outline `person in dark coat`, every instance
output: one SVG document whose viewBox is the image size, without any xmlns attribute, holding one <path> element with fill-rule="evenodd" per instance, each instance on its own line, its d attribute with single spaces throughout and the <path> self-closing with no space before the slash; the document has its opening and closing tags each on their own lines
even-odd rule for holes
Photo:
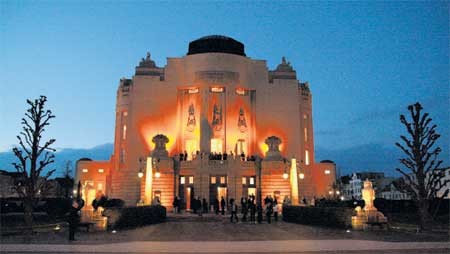
<svg viewBox="0 0 450 254">
<path fill-rule="evenodd" d="M 216 197 L 213 204 L 214 206 L 214 210 L 217 216 L 219 213 L 219 201 Z"/>
<path fill-rule="evenodd" d="M 77 197 L 72 200 L 72 204 L 69 213 L 68 221 L 69 223 L 69 240 L 74 242 L 75 238 L 75 233 L 77 229 L 78 225 L 80 221 L 80 211 L 83 207 L 85 202 L 84 201 L 81 197 Z"/>
<path fill-rule="evenodd" d="M 271 217 L 273 212 L 273 203 L 269 201 L 266 206 L 266 215 L 267 221 L 270 225 L 271 221 Z"/>
<path fill-rule="evenodd" d="M 263 212 L 262 205 L 259 203 L 258 202 L 257 209 L 257 220 L 258 224 L 261 224 L 262 222 L 263 216 Z"/>
<path fill-rule="evenodd" d="M 256 210 L 256 206 L 254 202 L 254 199 L 250 199 L 250 201 L 248 203 L 250 211 L 250 221 L 251 223 L 255 223 L 256 225 L 256 218 L 255 220 Z"/>
<path fill-rule="evenodd" d="M 248 206 L 248 202 L 247 198 L 243 197 L 241 199 L 241 212 L 243 216 L 242 219 L 244 222 L 247 221 Z"/>
<path fill-rule="evenodd" d="M 208 204 L 205 198 L 204 197 L 202 201 L 203 213 L 208 213 Z"/>
<path fill-rule="evenodd" d="M 225 207 L 226 203 L 223 196 L 222 198 L 221 196 L 221 202 L 220 200 L 221 208 L 221 214 L 224 215 L 225 213 Z"/>
<path fill-rule="evenodd" d="M 236 203 L 235 205 L 235 201 L 234 199 L 230 199 L 230 205 L 231 213 L 230 222 L 232 223 L 234 222 L 233 218 L 237 219 L 236 220 L 237 223 L 238 221 L 237 213 L 238 207 Z"/>
</svg>

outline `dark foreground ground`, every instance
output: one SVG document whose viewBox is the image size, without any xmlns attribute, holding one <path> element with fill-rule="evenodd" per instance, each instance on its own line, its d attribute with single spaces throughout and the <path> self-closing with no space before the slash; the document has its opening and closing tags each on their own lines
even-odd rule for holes
<svg viewBox="0 0 450 254">
<path fill-rule="evenodd" d="M 93 244 L 116 243 L 135 241 L 244 241 L 309 240 L 329 240 L 344 239 L 398 242 L 449 242 L 449 233 L 444 231 L 429 233 L 418 233 L 414 231 L 396 227 L 390 230 L 358 231 L 326 228 L 288 223 L 280 221 L 270 224 L 266 222 L 262 224 L 238 223 L 230 223 L 228 216 L 215 215 L 209 214 L 202 217 L 190 214 L 177 215 L 175 216 L 169 213 L 167 222 L 134 229 L 102 232 L 86 232 L 82 228 L 76 235 L 77 241 L 72 244 Z M 3 234 L 1 240 L 3 244 L 27 243 L 50 244 L 68 244 L 68 234 L 66 226 L 59 231 L 38 232 L 31 236 L 16 233 L 10 234 Z"/>
</svg>

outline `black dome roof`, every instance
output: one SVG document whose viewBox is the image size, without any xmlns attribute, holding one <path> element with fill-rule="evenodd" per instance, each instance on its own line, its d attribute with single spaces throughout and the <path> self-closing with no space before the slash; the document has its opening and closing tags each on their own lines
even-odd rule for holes
<svg viewBox="0 0 450 254">
<path fill-rule="evenodd" d="M 244 49 L 244 44 L 232 38 L 224 36 L 218 35 L 212 35 L 208 36 L 202 37 L 189 43 L 189 49 L 187 55 L 206 53 L 225 53 L 246 56 Z"/>
</svg>

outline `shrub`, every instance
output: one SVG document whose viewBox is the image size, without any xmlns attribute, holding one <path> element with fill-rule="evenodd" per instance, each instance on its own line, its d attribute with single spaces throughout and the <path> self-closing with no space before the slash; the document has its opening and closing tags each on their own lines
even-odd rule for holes
<svg viewBox="0 0 450 254">
<path fill-rule="evenodd" d="M 283 206 L 283 220 L 287 222 L 291 222 L 300 224 L 313 225 L 332 227 L 341 228 L 351 228 L 351 218 L 354 214 L 354 210 L 350 208 L 338 207 L 319 207 L 297 206 Z"/>
<path fill-rule="evenodd" d="M 147 206 L 125 207 L 116 207 L 106 208 L 103 212 L 104 216 L 108 217 L 108 229 L 114 229 L 131 228 L 158 223 L 165 221 L 166 217 L 166 208 L 163 206 L 157 205 L 155 206 Z"/>
<path fill-rule="evenodd" d="M 123 200 L 119 199 L 106 199 L 108 200 L 104 201 L 103 206 L 105 208 L 122 207 L 124 206 L 125 202 Z"/>
</svg>

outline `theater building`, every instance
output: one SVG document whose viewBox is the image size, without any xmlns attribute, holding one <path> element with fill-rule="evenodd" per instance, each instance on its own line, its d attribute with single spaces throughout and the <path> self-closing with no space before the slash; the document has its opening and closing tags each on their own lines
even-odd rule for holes
<svg viewBox="0 0 450 254">
<path fill-rule="evenodd" d="M 280 201 L 287 195 L 295 204 L 304 198 L 308 200 L 314 197 L 326 196 L 335 180 L 335 165 L 331 161 L 316 163 L 314 159 L 314 137 L 312 117 L 312 96 L 308 82 L 302 82 L 289 62 L 283 57 L 280 64 L 273 70 L 269 70 L 265 60 L 257 60 L 246 56 L 243 44 L 231 38 L 223 36 L 208 36 L 190 42 L 187 56 L 167 58 L 167 64 L 163 67 L 157 66 L 149 54 L 139 62 L 132 79 L 121 78 L 117 92 L 114 151 L 109 161 L 95 161 L 84 159 L 77 161 L 76 182 L 81 181 L 85 200 L 90 204 L 96 193 L 101 191 L 109 197 L 123 199 L 127 205 L 148 204 L 158 195 L 163 205 L 171 207 L 174 196 L 179 196 L 185 208 L 189 209 L 193 197 L 207 198 L 208 202 L 218 197 L 239 199 L 250 194 L 278 196 Z"/>
</svg>

